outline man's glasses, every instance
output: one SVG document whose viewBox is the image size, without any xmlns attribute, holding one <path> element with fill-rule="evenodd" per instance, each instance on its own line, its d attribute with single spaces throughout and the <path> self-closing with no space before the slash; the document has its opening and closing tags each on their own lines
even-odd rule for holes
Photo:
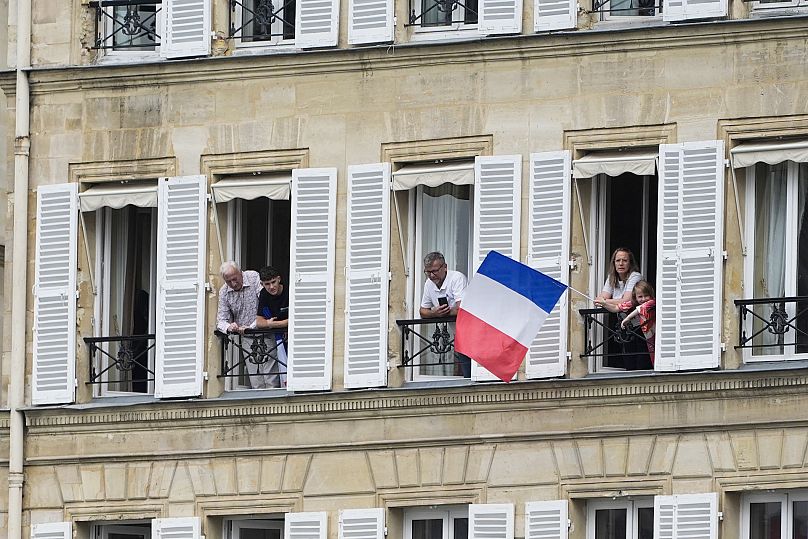
<svg viewBox="0 0 808 539">
<path fill-rule="evenodd" d="M 424 272 L 427 275 L 432 275 L 436 274 L 442 270 L 445 265 L 443 265 L 436 269 L 425 269 Z"/>
</svg>

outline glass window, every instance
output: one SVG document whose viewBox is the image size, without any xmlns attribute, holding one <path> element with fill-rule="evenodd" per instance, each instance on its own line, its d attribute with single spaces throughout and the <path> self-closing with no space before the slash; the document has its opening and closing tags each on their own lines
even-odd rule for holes
<svg viewBox="0 0 808 539">
<path fill-rule="evenodd" d="M 136 523 L 97 524 L 93 526 L 93 536 L 97 539 L 151 539 L 151 527 L 149 522 L 138 522 Z"/>
<path fill-rule="evenodd" d="M 152 54 L 159 48 L 163 13 L 159 0 L 153 2 L 145 2 L 101 8 L 98 30 L 99 34 L 97 45 L 108 53 L 121 54 Z"/>
<path fill-rule="evenodd" d="M 424 509 L 419 508 L 407 510 L 405 514 L 404 529 L 404 539 L 468 539 L 468 507 L 446 507 L 448 508 Z"/>
<path fill-rule="evenodd" d="M 417 3 L 420 10 L 420 15 L 415 16 L 415 11 L 413 8 L 413 13 L 414 19 L 413 24 L 423 27 L 444 27 L 463 24 L 466 25 L 472 25 L 478 23 L 478 0 L 411 0 Z"/>
<path fill-rule="evenodd" d="M 626 499 L 628 498 L 611 500 L 594 500 L 587 503 L 587 539 L 653 539 L 653 498 Z"/>
<path fill-rule="evenodd" d="M 227 520 L 225 521 L 226 531 L 226 539 L 283 539 L 284 535 L 284 518 L 250 518 Z"/>
<path fill-rule="evenodd" d="M 808 530 L 808 491 L 802 490 L 747 494 L 742 498 L 741 527 L 741 539 L 804 539 Z"/>
<path fill-rule="evenodd" d="M 285 40 L 295 40 L 296 0 L 236 0 L 231 3 L 231 18 L 235 23 L 232 30 L 234 35 L 244 44 L 260 44 L 264 45 L 279 43 Z"/>
</svg>

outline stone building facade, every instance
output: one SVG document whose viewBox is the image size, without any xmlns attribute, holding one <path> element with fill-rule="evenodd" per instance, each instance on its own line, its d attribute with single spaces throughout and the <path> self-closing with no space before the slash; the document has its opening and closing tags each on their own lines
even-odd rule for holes
<svg viewBox="0 0 808 539">
<path fill-rule="evenodd" d="M 0 537 L 103 539 L 314 539 L 534 539 L 805 538 L 808 521 L 806 390 L 808 261 L 808 6 L 801 2 L 509 2 L 293 1 L 277 7 L 261 1 L 183 0 L 142 1 L 10 0 L 0 6 L 8 21 L 8 68 L 0 73 L 0 179 L 14 186 L 18 12 L 31 7 L 31 68 L 22 70 L 29 83 L 30 139 L 27 224 L 26 270 L 13 274 L 11 247 L 6 251 L 8 289 L 26 289 L 25 306 L 5 295 L 0 423 Z M 415 323 L 423 285 L 423 254 L 442 249 L 451 268 L 470 275 L 489 250 L 497 249 L 568 283 L 583 294 L 566 293 L 512 383 L 504 385 L 476 366 L 470 380 L 458 375 L 451 352 L 420 351 L 442 327 Z M 254 389 L 243 365 L 251 344 L 214 334 L 222 262 L 233 258 L 250 270 L 269 262 L 280 269 L 291 293 L 286 388 Z M 641 271 L 657 290 L 658 319 L 654 368 L 629 369 L 613 321 L 583 296 L 599 294 L 613 249 L 630 246 Z M 24 343 L 13 346 L 13 320 L 25 320 Z M 21 474 L 9 473 L 16 446 L 23 454 Z M 13 380 L 24 380 L 22 403 L 13 401 Z M 23 510 L 16 516 L 7 510 L 21 490 Z M 14 418 L 25 420 L 21 435 L 12 435 Z"/>
</svg>

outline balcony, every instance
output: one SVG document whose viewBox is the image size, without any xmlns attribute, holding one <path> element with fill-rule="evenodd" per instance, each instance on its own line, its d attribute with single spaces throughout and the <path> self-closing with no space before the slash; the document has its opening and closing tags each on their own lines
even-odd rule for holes
<svg viewBox="0 0 808 539">
<path fill-rule="evenodd" d="M 594 0 L 592 12 L 601 14 L 602 19 L 615 20 L 620 20 L 632 17 L 648 17 L 661 16 L 662 12 L 662 0 Z"/>
<path fill-rule="evenodd" d="M 443 27 L 450 28 L 459 25 L 476 25 L 478 21 L 478 0 L 410 0 L 409 9 L 410 16 L 407 26 L 426 28 L 439 28 Z"/>
<path fill-rule="evenodd" d="M 584 350 L 579 357 L 597 360 L 596 370 L 606 369 L 643 370 L 649 370 L 653 367 L 648 344 L 654 345 L 653 339 L 646 339 L 639 326 L 634 326 L 622 328 L 617 315 L 601 308 L 579 309 L 584 325 Z"/>
<path fill-rule="evenodd" d="M 793 297 L 763 298 L 736 300 L 735 304 L 739 309 L 739 344 L 734 348 L 749 350 L 747 360 L 754 361 L 786 359 L 803 354 L 808 358 L 808 296 L 797 296 Z"/>
<path fill-rule="evenodd" d="M 95 20 L 96 24 L 95 33 L 97 37 L 92 48 L 98 50 L 131 51 L 154 51 L 160 44 L 160 37 L 157 33 L 157 22 L 162 10 L 162 0 L 90 0 L 89 7 L 96 10 Z"/>
<path fill-rule="evenodd" d="M 413 379 L 420 377 L 432 377 L 463 376 L 460 364 L 455 354 L 454 344 L 455 324 L 456 316 L 426 319 L 400 319 L 395 321 L 402 334 L 401 343 L 401 356 L 402 360 L 400 368 L 410 369 L 413 374 Z"/>
<path fill-rule="evenodd" d="M 246 329 L 243 335 L 239 334 L 223 333 L 217 330 L 215 334 L 219 338 L 221 347 L 221 368 L 219 377 L 232 380 L 231 387 L 235 389 L 264 389 L 285 387 L 287 369 L 286 349 L 288 336 L 285 330 L 263 329 Z"/>
<path fill-rule="evenodd" d="M 295 22 L 296 0 L 230 0 L 229 39 L 237 38 L 244 42 L 277 42 L 284 39 L 290 40 L 295 38 Z"/>
<path fill-rule="evenodd" d="M 88 348 L 90 358 L 89 365 L 89 380 L 87 384 L 103 386 L 106 392 L 149 393 L 149 387 L 154 380 L 155 375 L 150 366 L 150 356 L 155 346 L 155 334 L 145 334 L 143 335 L 103 337 L 87 337 L 83 339 Z"/>
</svg>

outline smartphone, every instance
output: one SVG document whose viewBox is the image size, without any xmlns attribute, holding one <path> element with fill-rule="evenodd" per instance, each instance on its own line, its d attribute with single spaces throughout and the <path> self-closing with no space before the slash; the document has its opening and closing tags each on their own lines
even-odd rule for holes
<svg viewBox="0 0 808 539">
<path fill-rule="evenodd" d="M 437 297 L 439 305 L 444 306 L 448 306 L 448 301 L 447 297 L 443 296 L 439 296 L 438 299 Z"/>
</svg>

